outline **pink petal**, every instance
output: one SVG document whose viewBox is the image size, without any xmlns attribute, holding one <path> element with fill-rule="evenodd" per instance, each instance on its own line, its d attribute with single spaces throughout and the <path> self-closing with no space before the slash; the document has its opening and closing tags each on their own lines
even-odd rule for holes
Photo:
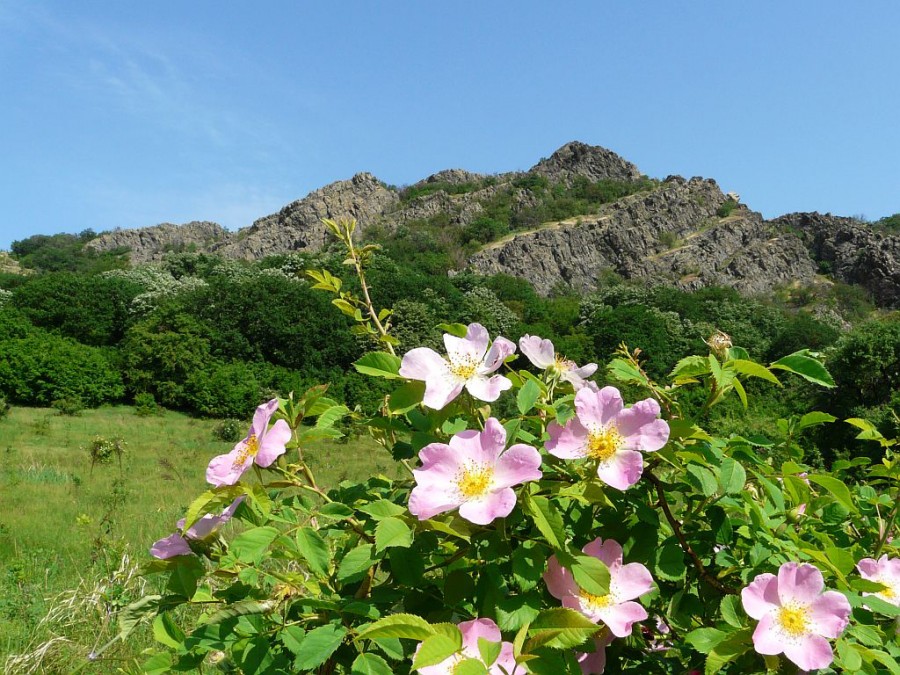
<svg viewBox="0 0 900 675">
<path fill-rule="evenodd" d="M 555 364 L 555 349 L 553 343 L 548 339 L 542 339 L 537 336 L 525 335 L 520 339 L 519 344 L 520 351 L 524 354 L 533 365 L 541 369 L 546 369 Z"/>
<path fill-rule="evenodd" d="M 550 423 L 547 430 L 550 438 L 544 446 L 550 454 L 562 459 L 578 459 L 586 456 L 588 431 L 577 418 L 572 418 L 564 427 L 555 422 Z"/>
<path fill-rule="evenodd" d="M 502 639 L 501 633 L 499 628 L 493 620 L 485 618 L 481 618 L 473 620 L 459 623 L 458 627 L 462 635 L 462 641 L 463 649 L 469 656 L 480 658 L 480 652 L 478 646 L 478 639 L 482 638 L 490 642 L 500 643 Z"/>
<path fill-rule="evenodd" d="M 578 595 L 580 591 L 572 576 L 570 571 L 560 565 L 555 556 L 551 556 L 548 561 L 548 570 L 543 574 L 543 579 L 550 594 L 561 601 Z"/>
<path fill-rule="evenodd" d="M 741 597 L 743 608 L 752 619 L 760 620 L 781 605 L 778 595 L 778 579 L 774 574 L 764 573 L 755 577 L 752 582 L 741 591 Z"/>
<path fill-rule="evenodd" d="M 826 591 L 814 601 L 810 607 L 810 618 L 815 626 L 814 632 L 827 638 L 837 638 L 847 628 L 851 607 L 848 600 L 842 593 L 835 591 Z"/>
<path fill-rule="evenodd" d="M 456 382 L 451 379 L 448 373 L 444 375 L 434 375 L 429 377 L 426 381 L 426 390 L 423 399 L 423 403 L 427 406 L 435 410 L 441 410 L 461 393 L 463 388 L 463 383 Z"/>
<path fill-rule="evenodd" d="M 417 485 L 411 492 L 408 504 L 409 511 L 420 520 L 431 518 L 438 514 L 453 510 L 460 506 L 460 502 L 457 496 L 448 491 L 425 486 Z"/>
<path fill-rule="evenodd" d="M 597 474 L 599 478 L 609 485 L 618 489 L 624 490 L 637 483 L 642 474 L 643 466 L 643 457 L 640 452 L 632 450 L 619 450 L 608 460 L 598 465 Z"/>
<path fill-rule="evenodd" d="M 512 387 L 512 382 L 504 376 L 500 375 L 495 375 L 489 378 L 484 377 L 480 375 L 475 375 L 466 382 L 465 387 L 473 397 L 479 400 L 487 402 L 492 402 L 497 400 L 502 392 L 508 390 Z"/>
<path fill-rule="evenodd" d="M 482 374 L 488 374 L 500 368 L 507 357 L 515 352 L 516 348 L 515 343 L 501 336 L 495 339 L 490 349 L 484 359 L 482 366 L 478 371 Z"/>
<path fill-rule="evenodd" d="M 479 499 L 464 501 L 459 508 L 459 513 L 461 517 L 475 524 L 486 525 L 499 517 L 505 517 L 511 513 L 516 503 L 516 494 L 511 488 L 504 488 L 499 490 L 488 493 Z"/>
<path fill-rule="evenodd" d="M 494 473 L 494 487 L 509 487 L 534 480 L 538 480 L 543 476 L 540 469 L 541 459 L 540 453 L 534 447 L 523 444 L 517 444 L 512 446 L 501 455 L 495 466 Z"/>
<path fill-rule="evenodd" d="M 617 600 L 630 600 L 638 598 L 652 589 L 653 585 L 653 579 L 649 571 L 643 564 L 635 562 L 623 565 L 611 579 L 610 591 Z"/>
<path fill-rule="evenodd" d="M 617 541 L 610 539 L 604 540 L 601 538 L 597 538 L 583 547 L 582 551 L 586 554 L 591 556 L 600 560 L 611 569 L 620 567 L 623 560 L 623 550 L 621 546 Z"/>
<path fill-rule="evenodd" d="M 224 485 L 233 485 L 237 483 L 245 471 L 253 463 L 253 458 L 248 455 L 244 461 L 239 464 L 235 464 L 241 449 L 243 442 L 242 440 L 231 452 L 213 458 L 209 463 L 206 473 L 207 482 L 217 487 Z"/>
<path fill-rule="evenodd" d="M 804 671 L 810 671 L 826 668 L 833 662 L 833 653 L 829 642 L 823 637 L 815 635 L 806 635 L 795 641 L 786 642 L 784 646 L 784 653 L 786 657 Z"/>
<path fill-rule="evenodd" d="M 595 638 L 595 651 L 591 653 L 577 653 L 576 657 L 583 675 L 600 675 L 604 672 L 606 664 L 606 647 L 612 642 L 613 636 L 608 633 L 600 638 Z"/>
<path fill-rule="evenodd" d="M 622 603 L 610 606 L 602 609 L 598 611 L 603 621 L 614 635 L 618 637 L 625 637 L 631 634 L 633 623 L 644 620 L 649 617 L 647 611 L 638 603 L 631 601 L 627 601 Z"/>
<path fill-rule="evenodd" d="M 179 534 L 175 533 L 154 543 L 150 550 L 151 555 L 159 559 L 168 559 L 176 556 L 185 555 L 191 555 L 192 551 L 186 539 Z"/>
<path fill-rule="evenodd" d="M 455 479 L 460 469 L 461 460 L 466 458 L 460 456 L 459 448 L 455 448 L 451 445 L 440 443 L 432 443 L 421 449 L 419 453 L 419 458 L 422 463 L 421 468 L 412 471 L 417 484 L 433 484 L 437 485 L 455 483 Z M 452 445 L 456 437 L 462 434 L 457 434 L 451 441 Z M 478 432 L 462 432 L 476 434 Z"/>
<path fill-rule="evenodd" d="M 509 642 L 502 642 L 501 647 L 501 651 L 493 665 L 488 670 L 489 675 L 520 675 L 527 672 L 524 666 L 518 666 L 515 660 L 513 644 Z"/>
<path fill-rule="evenodd" d="M 278 408 L 278 399 L 273 399 L 261 405 L 256 408 L 248 437 L 252 433 L 259 438 L 265 431 L 271 417 Z"/>
<path fill-rule="evenodd" d="M 489 334 L 481 324 L 473 323 L 468 325 L 466 336 L 461 338 L 448 334 L 444 334 L 444 341 L 447 353 L 451 361 L 464 360 L 470 359 L 476 361 L 482 360 L 488 348 L 489 340 Z"/>
<path fill-rule="evenodd" d="M 619 392 L 615 387 L 607 386 L 596 392 L 584 387 L 576 394 L 575 405 L 578 419 L 587 426 L 605 426 L 618 415 L 625 405 Z"/>
<path fill-rule="evenodd" d="M 260 441 L 260 446 L 255 459 L 256 464 L 263 467 L 269 467 L 278 457 L 286 452 L 285 444 L 291 439 L 292 433 L 290 428 L 285 420 L 281 419 L 276 421 L 272 427 L 266 432 Z"/>
<path fill-rule="evenodd" d="M 657 418 L 659 414 L 659 405 L 654 399 L 646 399 L 635 404 L 630 408 L 621 411 L 616 418 L 616 425 L 620 434 L 624 437 L 624 447 L 631 450 L 654 451 L 661 449 L 668 442 L 669 432 L 669 427 L 666 422 Z"/>
<path fill-rule="evenodd" d="M 447 363 L 438 353 L 428 347 L 421 347 L 410 350 L 403 356 L 399 373 L 404 378 L 419 380 L 426 380 L 433 376 L 445 373 L 447 369 Z"/>
<path fill-rule="evenodd" d="M 788 562 L 781 565 L 778 572 L 778 594 L 781 606 L 794 603 L 804 606 L 809 606 L 818 598 L 824 588 L 824 582 L 822 574 L 815 566 L 805 563 Z"/>
<path fill-rule="evenodd" d="M 459 465 L 464 467 L 467 462 L 472 463 L 493 465 L 496 461 L 497 457 L 502 450 L 502 445 L 498 450 L 489 438 L 486 449 L 481 431 L 473 430 L 467 430 L 456 434 L 450 439 L 449 444 Z M 505 429 L 504 431 L 504 444 L 505 442 Z"/>
<path fill-rule="evenodd" d="M 752 637 L 754 648 L 760 655 L 777 655 L 784 651 L 785 643 L 784 636 L 777 625 L 774 613 L 770 613 L 761 617 Z"/>
</svg>

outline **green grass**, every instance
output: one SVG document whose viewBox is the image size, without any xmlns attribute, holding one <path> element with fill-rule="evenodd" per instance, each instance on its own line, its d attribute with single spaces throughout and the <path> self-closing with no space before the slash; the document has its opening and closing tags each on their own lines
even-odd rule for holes
<svg viewBox="0 0 900 675">
<path fill-rule="evenodd" d="M 172 411 L 158 417 L 139 417 L 131 407 L 119 406 L 85 411 L 78 416 L 63 416 L 50 409 L 13 408 L 0 422 L 0 670 L 7 654 L 22 652 L 55 633 L 40 622 L 57 601 L 50 598 L 81 585 L 84 589 L 102 586 L 100 604 L 113 609 L 135 598 L 140 581 L 117 573 L 124 555 L 137 564 L 148 561 L 151 542 L 171 533 L 187 505 L 207 487 L 204 476 L 207 463 L 213 456 L 229 451 L 234 444 L 213 439 L 216 420 L 199 420 Z M 325 442 L 304 451 L 321 485 L 329 486 L 345 479 L 361 479 L 379 473 L 398 476 L 398 467 L 387 452 L 365 437 L 344 443 Z M 123 460 L 92 466 L 87 446 L 97 436 L 125 440 Z M 73 645 L 87 655 L 100 633 L 115 634 L 113 626 L 82 625 Z M 122 654 L 121 647 L 116 658 L 133 662 L 134 654 Z M 117 672 L 104 666 L 85 672 Z M 95 618 L 102 623 L 106 612 L 100 611 Z"/>
</svg>

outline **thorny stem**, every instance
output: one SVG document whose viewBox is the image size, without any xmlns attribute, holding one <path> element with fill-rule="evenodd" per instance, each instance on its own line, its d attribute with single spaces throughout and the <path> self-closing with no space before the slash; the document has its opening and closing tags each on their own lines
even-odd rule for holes
<svg viewBox="0 0 900 675">
<path fill-rule="evenodd" d="M 880 535 L 873 557 L 877 560 L 893 528 L 900 506 L 900 499 L 899 501 L 895 495 L 894 505 L 891 511 Z"/>
<path fill-rule="evenodd" d="M 352 239 L 352 235 L 348 229 L 346 241 L 351 259 L 353 260 L 354 266 L 360 283 L 368 314 L 382 337 L 387 337 L 388 333 L 379 319 L 372 302 L 370 296 L 364 273 L 360 259 L 356 252 Z M 391 354 L 395 356 L 393 345 L 386 341 L 384 343 Z"/>
<path fill-rule="evenodd" d="M 682 531 L 680 523 L 674 518 L 666 498 L 662 483 L 651 471 L 645 471 L 644 476 L 654 485 L 658 498 L 660 507 L 673 530 L 683 551 L 688 555 L 701 578 L 718 591 L 724 594 L 737 595 L 737 590 L 723 584 L 706 570 L 700 558 L 687 541 Z"/>
</svg>

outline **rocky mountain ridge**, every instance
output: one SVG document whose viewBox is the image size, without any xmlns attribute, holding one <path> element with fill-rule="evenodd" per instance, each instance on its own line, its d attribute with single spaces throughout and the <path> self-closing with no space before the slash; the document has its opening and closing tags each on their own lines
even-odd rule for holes
<svg viewBox="0 0 900 675">
<path fill-rule="evenodd" d="M 882 307 L 900 307 L 900 237 L 883 234 L 853 219 L 813 213 L 789 214 L 769 221 L 721 191 L 713 179 L 670 177 L 654 186 L 597 207 L 593 212 L 537 225 L 488 244 L 468 257 L 465 267 L 482 274 L 503 273 L 529 279 L 540 293 L 548 293 L 561 283 L 583 291 L 595 287 L 599 276 L 610 270 L 623 277 L 691 289 L 712 285 L 729 286 L 748 294 L 764 294 L 786 284 L 815 284 L 822 274 L 866 288 Z M 332 183 L 233 234 L 213 223 L 166 224 L 137 230 L 121 230 L 103 234 L 86 246 L 98 251 L 128 247 L 133 264 L 157 260 L 172 250 L 200 250 L 233 258 L 252 260 L 279 253 L 321 250 L 330 241 L 321 218 L 356 217 L 362 237 L 373 227 L 382 234 L 435 222 L 446 228 L 464 228 L 485 218 L 492 204 L 503 198 L 512 214 L 537 209 L 551 190 L 566 195 L 575 187 L 608 182 L 619 185 L 635 184 L 643 178 L 637 167 L 609 150 L 573 141 L 526 171 L 487 176 L 456 169 L 444 170 L 402 190 L 388 186 L 367 172 Z"/>
</svg>

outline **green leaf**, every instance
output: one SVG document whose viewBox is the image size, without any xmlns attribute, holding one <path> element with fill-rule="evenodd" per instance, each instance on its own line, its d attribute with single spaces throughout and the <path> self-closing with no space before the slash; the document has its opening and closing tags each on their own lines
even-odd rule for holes
<svg viewBox="0 0 900 675">
<path fill-rule="evenodd" d="M 541 612 L 528 629 L 529 640 L 525 645 L 524 651 L 529 652 L 536 648 L 543 646 L 559 649 L 566 649 L 578 646 L 602 629 L 579 612 L 565 608 L 552 608 Z"/>
<path fill-rule="evenodd" d="M 352 517 L 354 511 L 348 506 L 339 502 L 331 502 L 323 505 L 319 511 L 319 515 L 325 517 L 340 520 Z"/>
<path fill-rule="evenodd" d="M 119 638 L 123 640 L 128 637 L 131 633 L 143 619 L 150 616 L 158 611 L 161 603 L 162 596 L 158 595 L 147 595 L 128 605 L 119 611 L 117 616 L 119 629 Z"/>
<path fill-rule="evenodd" d="M 399 372 L 401 361 L 399 357 L 386 352 L 370 352 L 358 360 L 353 364 L 356 370 L 362 374 L 390 379 L 396 379 L 400 377 Z"/>
<path fill-rule="evenodd" d="M 803 415 L 798 422 L 797 429 L 802 430 L 814 426 L 826 423 L 831 423 L 838 419 L 834 416 L 820 411 L 813 411 Z"/>
<path fill-rule="evenodd" d="M 265 614 L 271 611 L 274 605 L 273 601 L 242 600 L 226 606 L 213 613 L 206 621 L 207 624 L 217 624 L 241 616 Z"/>
<path fill-rule="evenodd" d="M 762 379 L 781 386 L 781 382 L 777 378 L 769 369 L 762 365 L 752 361 L 741 359 L 736 359 L 728 363 L 737 373 L 752 377 Z"/>
<path fill-rule="evenodd" d="M 349 407 L 342 405 L 337 405 L 332 407 L 331 407 L 321 413 L 316 420 L 315 427 L 322 429 L 331 427 L 343 417 L 349 413 Z"/>
<path fill-rule="evenodd" d="M 230 544 L 229 551 L 241 562 L 248 564 L 257 564 L 261 562 L 270 545 L 280 534 L 279 530 L 270 526 L 263 526 L 249 529 L 238 535 Z"/>
<path fill-rule="evenodd" d="M 388 517 L 378 522 L 375 532 L 375 539 L 376 553 L 380 553 L 384 549 L 392 547 L 408 548 L 412 543 L 412 532 L 408 525 L 401 519 L 393 517 Z"/>
<path fill-rule="evenodd" d="M 534 523 L 545 539 L 553 548 L 560 550 L 565 549 L 566 537 L 562 516 L 553 503 L 544 497 L 528 495 L 523 501 L 523 507 L 531 517 Z"/>
<path fill-rule="evenodd" d="M 688 480 L 703 493 L 704 497 L 709 497 L 715 494 L 718 489 L 718 483 L 714 474 L 708 469 L 702 466 L 695 464 L 691 464 L 687 466 Z"/>
<path fill-rule="evenodd" d="M 600 560 L 590 555 L 576 555 L 570 569 L 577 584 L 585 591 L 593 595 L 604 596 L 609 593 L 610 574 L 608 567 Z"/>
<path fill-rule="evenodd" d="M 351 675 L 393 675 L 394 671 L 382 657 L 376 654 L 370 653 L 362 653 L 354 661 L 351 668 Z"/>
<path fill-rule="evenodd" d="M 301 670 L 310 670 L 324 663 L 339 647 L 347 633 L 346 629 L 332 624 L 328 624 L 314 629 L 308 632 L 302 641 L 300 653 L 296 658 L 294 664 L 295 668 Z"/>
<path fill-rule="evenodd" d="M 785 370 L 798 375 L 809 381 L 831 389 L 835 384 L 831 375 L 820 361 L 810 356 L 808 350 L 801 350 L 778 360 L 771 364 L 769 368 Z"/>
<path fill-rule="evenodd" d="M 406 638 L 421 641 L 435 634 L 435 631 L 429 623 L 420 617 L 412 614 L 395 614 L 380 619 L 367 627 L 359 633 L 355 640 L 385 638 Z"/>
<path fill-rule="evenodd" d="M 477 642 L 480 656 L 485 665 L 489 668 L 498 658 L 502 648 L 502 642 L 497 642 L 486 640 L 485 638 L 479 637 Z"/>
<path fill-rule="evenodd" d="M 291 625 L 286 627 L 279 632 L 279 637 L 282 643 L 289 651 L 295 655 L 300 655 L 302 647 L 302 642 L 306 634 L 305 630 L 299 626 Z"/>
<path fill-rule="evenodd" d="M 732 661 L 747 651 L 751 648 L 751 642 L 750 638 L 753 629 L 748 628 L 733 633 L 724 640 L 718 644 L 710 651 L 705 664 L 705 675 L 717 675 L 723 670 L 723 666 Z"/>
<path fill-rule="evenodd" d="M 523 415 L 527 414 L 534 406 L 541 394 L 540 386 L 532 380 L 528 379 L 518 393 L 516 398 L 518 411 Z"/>
<path fill-rule="evenodd" d="M 472 658 L 467 658 L 457 663 L 453 669 L 453 675 L 487 675 L 488 671 L 484 665 L 480 660 Z"/>
<path fill-rule="evenodd" d="M 826 490 L 843 506 L 851 512 L 856 513 L 857 509 L 854 503 L 849 489 L 843 482 L 831 476 L 816 474 L 810 474 L 806 477 L 810 482 L 820 486 Z"/>
<path fill-rule="evenodd" d="M 467 335 L 468 328 L 466 325 L 459 323 L 442 323 L 437 325 L 437 328 L 456 337 L 463 338 Z"/>
<path fill-rule="evenodd" d="M 181 647 L 186 635 L 175 623 L 170 614 L 166 612 L 157 615 L 153 622 L 153 634 L 156 641 L 170 648 L 177 649 Z"/>
<path fill-rule="evenodd" d="M 657 574 L 665 580 L 674 581 L 680 580 L 684 578 L 686 573 L 686 565 L 684 559 L 684 553 L 681 548 L 677 543 L 668 543 L 658 549 L 655 562 L 655 567 Z"/>
<path fill-rule="evenodd" d="M 217 515 L 224 507 L 229 505 L 238 497 L 245 494 L 245 488 L 239 484 L 232 486 L 224 486 L 204 492 L 191 503 L 185 515 L 185 522 L 183 530 L 187 530 L 199 520 L 204 514 L 211 513 Z"/>
<path fill-rule="evenodd" d="M 145 675 L 166 675 L 172 672 L 173 660 L 173 655 L 169 652 L 159 652 L 143 663 L 141 672 Z"/>
<path fill-rule="evenodd" d="M 669 377 L 673 379 L 686 377 L 691 378 L 704 375 L 710 373 L 710 365 L 707 359 L 697 355 L 685 357 L 679 361 L 671 372 Z"/>
<path fill-rule="evenodd" d="M 457 628 L 454 636 L 441 633 L 432 635 L 422 641 L 413 661 L 412 668 L 414 670 L 429 666 L 435 665 L 443 661 L 460 650 L 462 646 L 462 635 Z"/>
<path fill-rule="evenodd" d="M 388 407 L 392 414 L 397 415 L 403 414 L 414 408 L 422 402 L 425 390 L 425 383 L 422 381 L 417 381 L 413 380 L 406 383 L 392 393 L 388 400 Z"/>
<path fill-rule="evenodd" d="M 309 527 L 303 527 L 298 530 L 296 537 L 297 545 L 300 552 L 306 561 L 311 571 L 321 576 L 326 577 L 328 573 L 331 555 L 327 544 L 317 531 Z"/>
<path fill-rule="evenodd" d="M 727 595 L 722 600 L 720 604 L 720 613 L 724 621 L 728 624 L 736 628 L 742 628 L 744 625 L 744 615 L 741 606 L 741 600 L 740 596 L 734 595 Z"/>
<path fill-rule="evenodd" d="M 394 517 L 403 515 L 407 513 L 407 509 L 386 499 L 382 499 L 360 506 L 358 510 L 371 516 L 374 520 L 379 520 L 390 517 Z"/>
<path fill-rule="evenodd" d="M 746 480 L 746 473 L 741 463 L 727 456 L 722 462 L 719 472 L 719 483 L 722 489 L 725 494 L 738 494 L 743 490 Z"/>
<path fill-rule="evenodd" d="M 358 546 L 350 551 L 345 555 L 338 568 L 337 573 L 338 580 L 345 583 L 359 580 L 375 563 L 375 560 L 372 553 L 373 546 L 368 544 L 364 544 Z"/>
<path fill-rule="evenodd" d="M 708 654 L 711 650 L 728 637 L 728 633 L 714 628 L 705 627 L 693 630 L 684 636 L 684 641 L 697 651 L 704 654 Z"/>
<path fill-rule="evenodd" d="M 607 372 L 611 378 L 623 382 L 632 382 L 642 384 L 646 383 L 646 377 L 635 367 L 631 363 L 619 358 L 611 360 L 607 367 Z"/>
</svg>

